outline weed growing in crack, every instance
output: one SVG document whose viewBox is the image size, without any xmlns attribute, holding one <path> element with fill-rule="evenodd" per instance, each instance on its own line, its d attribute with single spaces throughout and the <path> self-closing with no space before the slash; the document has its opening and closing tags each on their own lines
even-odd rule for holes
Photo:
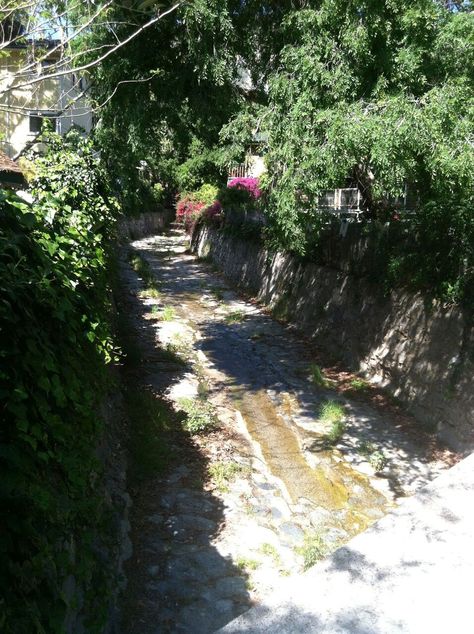
<svg viewBox="0 0 474 634">
<path fill-rule="evenodd" d="M 185 429 L 192 434 L 199 434 L 212 429 L 216 426 L 216 415 L 213 406 L 208 402 L 203 401 L 199 399 L 185 398 L 180 398 L 177 403 L 180 409 L 186 414 L 186 418 L 183 424 Z"/>
<path fill-rule="evenodd" d="M 208 471 L 210 476 L 218 491 L 225 493 L 229 491 L 229 485 L 236 477 L 244 472 L 244 467 L 234 462 L 215 462 L 209 466 Z"/>
<path fill-rule="evenodd" d="M 321 421 L 327 423 L 333 423 L 342 422 L 345 417 L 345 411 L 343 406 L 339 403 L 333 400 L 326 400 L 321 406 L 319 412 L 319 416 Z"/>
<path fill-rule="evenodd" d="M 350 381 L 349 385 L 351 390 L 357 392 L 363 392 L 367 391 L 370 387 L 370 383 L 367 381 L 363 379 L 359 378 L 355 378 Z"/>
<path fill-rule="evenodd" d="M 327 548 L 321 536 L 316 533 L 309 533 L 305 535 L 304 541 L 302 546 L 299 546 L 294 550 L 303 557 L 303 567 L 305 571 L 310 568 L 326 556 L 327 552 Z"/>
<path fill-rule="evenodd" d="M 230 313 L 225 317 L 225 322 L 230 325 L 242 322 L 245 318 L 245 314 L 242 310 L 238 310 Z"/>
<path fill-rule="evenodd" d="M 281 566 L 281 560 L 280 556 L 276 547 L 269 543 L 265 543 L 260 546 L 259 551 L 264 555 L 271 558 L 276 566 Z"/>
<path fill-rule="evenodd" d="M 345 431 L 346 425 L 344 421 L 345 413 L 343 406 L 335 401 L 331 400 L 327 400 L 321 406 L 319 412 L 319 417 L 322 422 L 330 425 L 330 428 L 325 437 L 330 444 L 334 444 L 341 438 Z"/>
<path fill-rule="evenodd" d="M 346 425 L 344 421 L 337 421 L 332 423 L 331 427 L 329 431 L 326 435 L 326 439 L 330 444 L 334 444 L 338 442 L 342 437 L 346 429 Z"/>
<path fill-rule="evenodd" d="M 210 387 L 208 382 L 205 380 L 199 380 L 198 387 L 198 394 L 200 398 L 203 398 L 207 396 L 209 392 Z"/>
<path fill-rule="evenodd" d="M 155 304 L 151 306 L 151 313 L 156 315 L 160 313 L 160 307 L 156 304 Z"/>
<path fill-rule="evenodd" d="M 160 291 L 155 287 L 150 286 L 146 288 L 146 289 L 139 292 L 139 296 L 141 299 L 145 299 L 149 298 L 154 299 L 158 299 L 162 296 L 161 295 Z"/>
<path fill-rule="evenodd" d="M 314 384 L 321 387 L 328 387 L 328 381 L 324 375 L 324 374 L 320 367 L 316 364 L 312 364 L 310 367 L 311 379 Z"/>
<path fill-rule="evenodd" d="M 214 288 L 210 290 L 212 295 L 217 301 L 221 302 L 224 298 L 223 290 L 219 288 Z"/>
<path fill-rule="evenodd" d="M 165 306 L 161 314 L 161 320 L 163 321 L 170 322 L 175 320 L 176 318 L 176 313 L 174 308 L 170 306 Z"/>
<path fill-rule="evenodd" d="M 243 556 L 239 556 L 234 562 L 237 568 L 242 572 L 248 574 L 249 571 L 254 571 L 260 566 L 260 562 L 254 559 Z"/>
<path fill-rule="evenodd" d="M 358 448 L 359 453 L 365 457 L 369 463 L 373 468 L 376 473 L 382 471 L 387 464 L 388 460 L 381 449 L 378 448 L 372 443 L 365 441 L 366 442 L 361 442 Z"/>
<path fill-rule="evenodd" d="M 387 457 L 380 451 L 376 451 L 370 455 L 369 460 L 370 465 L 371 465 L 376 473 L 382 471 L 388 462 Z"/>
<path fill-rule="evenodd" d="M 142 279 L 146 283 L 154 281 L 154 277 L 151 271 L 151 268 L 148 262 L 139 254 L 132 251 L 129 255 L 129 262 L 133 269 Z"/>
<path fill-rule="evenodd" d="M 167 343 L 167 349 L 175 354 L 180 355 L 188 360 L 191 355 L 192 351 L 192 342 L 181 334 L 177 333 L 173 337 L 171 342 Z"/>
<path fill-rule="evenodd" d="M 130 251 L 128 258 L 129 262 L 133 269 L 142 280 L 146 287 L 146 288 L 138 293 L 139 297 L 143 299 L 146 298 L 159 298 L 160 296 L 159 288 L 160 284 L 156 279 L 152 271 L 150 264 L 140 254 Z"/>
</svg>

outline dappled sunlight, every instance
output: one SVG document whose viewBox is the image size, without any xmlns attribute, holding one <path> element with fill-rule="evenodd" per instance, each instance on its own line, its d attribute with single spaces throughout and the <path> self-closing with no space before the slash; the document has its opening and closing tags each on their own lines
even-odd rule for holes
<svg viewBox="0 0 474 634">
<path fill-rule="evenodd" d="M 352 398 L 349 391 L 338 390 L 337 382 L 322 378 L 319 386 L 313 379 L 315 351 L 295 330 L 270 318 L 255 302 L 246 300 L 232 289 L 211 263 L 200 261 L 189 253 L 187 238 L 176 232 L 135 241 L 131 246 L 146 259 L 158 283 L 159 296 L 153 300 L 142 298 L 142 312 L 152 311 L 137 327 L 146 329 L 149 349 L 175 355 L 183 365 L 179 371 L 162 373 L 169 360 L 153 369 L 148 368 L 145 381 L 179 409 L 182 398 L 197 421 L 205 420 L 206 412 L 198 403 L 207 403 L 216 413 L 219 427 L 230 440 L 232 462 L 244 459 L 245 470 L 231 479 L 233 484 L 224 484 L 219 498 L 225 507 L 220 532 L 212 537 L 213 545 L 237 564 L 239 559 L 246 562 L 252 599 L 266 596 L 277 581 L 282 560 L 288 573 L 301 571 L 307 536 L 317 534 L 325 553 L 329 553 L 384 515 L 397 501 L 431 480 L 447 466 L 443 461 L 434 459 L 431 446 L 426 438 L 408 433 L 389 409 L 379 409 L 363 398 Z M 321 407 L 332 402 L 341 420 L 336 430 L 331 420 L 320 417 Z M 201 451 L 213 454 L 216 450 L 212 435 L 198 442 Z M 276 554 L 273 572 L 267 555 L 263 569 L 259 547 Z M 240 544 L 248 544 L 250 555 L 242 555 Z M 365 390 L 365 385 L 355 382 L 355 386 Z"/>
</svg>

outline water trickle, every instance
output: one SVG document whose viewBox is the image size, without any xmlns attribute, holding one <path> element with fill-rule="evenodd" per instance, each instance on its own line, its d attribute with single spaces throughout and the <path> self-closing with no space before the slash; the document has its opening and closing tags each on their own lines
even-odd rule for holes
<svg viewBox="0 0 474 634">
<path fill-rule="evenodd" d="M 336 462 L 331 451 L 322 452 L 319 463 L 312 468 L 305 458 L 296 434 L 278 413 L 269 398 L 264 391 L 252 392 L 235 390 L 234 397 L 237 406 L 241 412 L 251 436 L 259 445 L 263 455 L 272 473 L 283 482 L 293 504 L 297 504 L 300 499 L 306 499 L 316 506 L 335 511 L 350 507 L 353 513 L 359 514 L 366 505 L 385 506 L 382 496 L 371 488 L 367 479 L 342 462 Z"/>
</svg>

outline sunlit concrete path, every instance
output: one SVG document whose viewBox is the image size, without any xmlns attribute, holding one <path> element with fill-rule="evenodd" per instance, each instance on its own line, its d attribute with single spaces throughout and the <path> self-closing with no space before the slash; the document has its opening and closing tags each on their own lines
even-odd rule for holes
<svg viewBox="0 0 474 634">
<path fill-rule="evenodd" d="M 441 476 L 368 530 L 337 551 L 329 558 L 302 575 L 290 580 L 264 602 L 221 630 L 223 634 L 265 633 L 372 634 L 445 634 L 449 632 L 460 634 L 472 632 L 472 591 L 474 576 L 474 454 Z"/>
<path fill-rule="evenodd" d="M 209 263 L 201 262 L 188 252 L 188 240 L 180 232 L 134 241 L 123 253 L 122 279 L 129 312 L 143 352 L 139 381 L 154 395 L 202 419 L 215 415 L 217 424 L 206 432 L 176 440 L 167 474 L 158 476 L 133 502 L 132 531 L 134 555 L 128 567 L 129 587 L 125 634 L 172 632 L 213 632 L 273 594 L 281 584 L 366 529 L 410 495 L 444 471 L 456 459 L 425 434 L 396 417 L 390 409 L 376 409 L 362 398 L 349 399 L 330 382 L 315 381 L 314 349 L 296 333 L 272 319 L 255 304 L 240 297 Z M 146 260 L 156 281 L 154 290 L 127 263 L 132 253 Z M 335 433 L 334 423 L 321 417 L 321 408 L 330 401 L 343 418 Z"/>
</svg>

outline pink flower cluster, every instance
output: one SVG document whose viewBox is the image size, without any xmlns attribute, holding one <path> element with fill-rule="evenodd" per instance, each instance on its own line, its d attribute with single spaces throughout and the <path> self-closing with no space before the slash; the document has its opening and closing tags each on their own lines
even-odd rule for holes
<svg viewBox="0 0 474 634">
<path fill-rule="evenodd" d="M 176 220 L 184 225 L 186 229 L 189 229 L 199 216 L 206 204 L 198 201 L 197 201 L 191 196 L 185 196 L 178 201 L 176 209 Z"/>
<path fill-rule="evenodd" d="M 182 223 L 188 233 L 192 233 L 194 225 L 201 216 L 205 221 L 217 222 L 221 220 L 222 216 L 222 204 L 217 200 L 207 207 L 205 203 L 196 200 L 192 194 L 179 199 L 176 208 L 176 221 Z"/>
<path fill-rule="evenodd" d="M 260 183 L 258 178 L 250 177 L 236 177 L 229 181 L 228 186 L 230 188 L 234 187 L 237 188 L 247 190 L 250 196 L 256 200 L 261 196 L 262 192 L 259 186 Z"/>
</svg>

